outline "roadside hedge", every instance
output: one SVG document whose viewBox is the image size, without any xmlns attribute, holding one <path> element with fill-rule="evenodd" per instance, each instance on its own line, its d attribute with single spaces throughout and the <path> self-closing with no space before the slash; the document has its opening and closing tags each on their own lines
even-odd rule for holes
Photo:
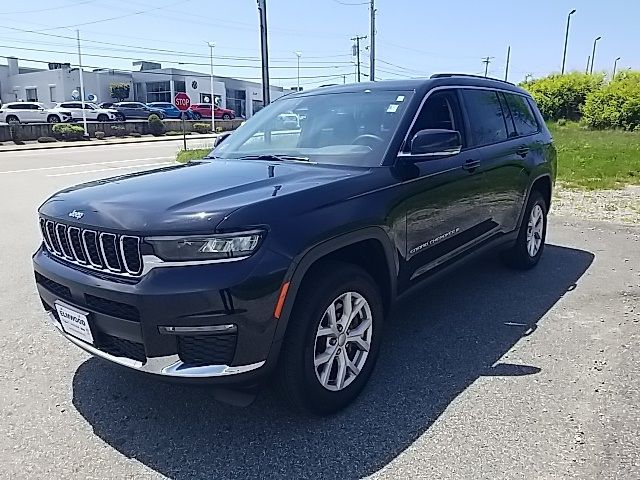
<svg viewBox="0 0 640 480">
<path fill-rule="evenodd" d="M 52 131 L 53 137 L 59 140 L 71 141 L 78 140 L 82 140 L 84 135 L 84 131 L 83 127 L 76 125 L 72 125 L 59 123 L 52 126 Z"/>
<path fill-rule="evenodd" d="M 616 128 L 631 131 L 640 129 L 640 72 L 620 72 L 614 80 L 596 91 L 589 94 L 583 107 L 584 121 L 587 126 L 596 129 Z"/>
<path fill-rule="evenodd" d="M 211 133 L 211 124 L 209 123 L 194 123 L 192 127 L 194 131 L 198 133 L 203 134 Z"/>
<path fill-rule="evenodd" d="M 158 115 L 153 114 L 149 116 L 148 122 L 150 133 L 155 136 L 159 136 L 164 135 L 165 131 L 165 127 L 163 122 Z"/>
<path fill-rule="evenodd" d="M 523 83 L 519 85 L 529 91 L 537 103 L 544 118 L 548 120 L 555 120 L 560 119 L 579 120 L 582 114 L 582 110 L 588 96 L 602 87 L 604 82 L 604 74 L 598 74 L 589 75 L 577 72 L 573 72 L 565 75 L 555 74 Z"/>
</svg>

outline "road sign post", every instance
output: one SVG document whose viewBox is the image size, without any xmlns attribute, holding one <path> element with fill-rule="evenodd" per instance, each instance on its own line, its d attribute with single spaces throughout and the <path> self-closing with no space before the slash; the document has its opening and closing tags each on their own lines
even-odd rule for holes
<svg viewBox="0 0 640 480">
<path fill-rule="evenodd" d="M 185 120 L 186 110 L 188 110 L 190 106 L 190 97 L 185 93 L 181 92 L 176 94 L 174 101 L 174 103 L 181 112 L 182 123 L 183 137 L 183 146 L 185 151 L 187 150 L 186 139 L 186 127 Z"/>
</svg>

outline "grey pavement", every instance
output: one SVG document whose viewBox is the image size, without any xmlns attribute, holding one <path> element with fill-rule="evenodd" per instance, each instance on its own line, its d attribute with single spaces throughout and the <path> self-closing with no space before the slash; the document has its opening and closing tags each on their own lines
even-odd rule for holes
<svg viewBox="0 0 640 480">
<path fill-rule="evenodd" d="M 216 403 L 207 389 L 159 382 L 96 360 L 63 340 L 45 324 L 34 285 L 29 259 L 39 242 L 35 209 L 46 196 L 66 185 L 169 163 L 175 150 L 165 142 L 158 144 L 68 149 L 0 158 L 0 219 L 0 275 L 4 286 L 0 298 L 0 477 L 23 479 L 271 478 L 348 479 L 360 478 L 491 479 L 640 479 L 640 228 L 554 217 L 550 221 L 547 251 L 537 269 L 527 272 L 508 271 L 495 257 L 479 260 L 430 285 L 398 305 L 386 324 L 385 342 L 372 381 L 354 405 L 333 417 L 317 418 L 288 413 L 268 390 L 251 406 L 242 410 Z"/>
</svg>

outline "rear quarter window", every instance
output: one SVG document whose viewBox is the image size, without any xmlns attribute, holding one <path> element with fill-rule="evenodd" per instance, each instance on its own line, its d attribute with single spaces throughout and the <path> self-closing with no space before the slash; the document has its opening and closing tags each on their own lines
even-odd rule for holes
<svg viewBox="0 0 640 480">
<path fill-rule="evenodd" d="M 463 89 L 463 98 L 469 122 L 470 133 L 472 146 L 480 146 L 492 144 L 507 140 L 508 134 L 505 119 L 497 92 L 492 90 L 472 89 Z"/>
</svg>

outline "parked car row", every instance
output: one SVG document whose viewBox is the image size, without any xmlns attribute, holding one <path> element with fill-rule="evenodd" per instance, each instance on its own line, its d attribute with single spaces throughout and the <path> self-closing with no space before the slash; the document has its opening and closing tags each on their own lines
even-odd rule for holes
<svg viewBox="0 0 640 480">
<path fill-rule="evenodd" d="M 83 121 L 83 107 L 80 101 L 59 102 L 53 108 L 47 108 L 43 103 L 35 102 L 13 102 L 0 106 L 0 122 L 11 123 L 55 123 L 77 121 Z M 84 102 L 85 118 L 90 121 L 106 122 L 111 121 L 124 121 L 130 119 L 147 119 L 154 114 L 162 119 L 169 118 L 181 118 L 181 112 L 174 104 L 167 102 L 154 102 L 147 104 L 140 102 L 103 102 L 97 105 L 90 102 Z M 211 104 L 193 104 L 185 113 L 187 120 L 211 119 Z M 214 110 L 215 119 L 231 120 L 236 116 L 234 111 L 216 106 Z"/>
</svg>

